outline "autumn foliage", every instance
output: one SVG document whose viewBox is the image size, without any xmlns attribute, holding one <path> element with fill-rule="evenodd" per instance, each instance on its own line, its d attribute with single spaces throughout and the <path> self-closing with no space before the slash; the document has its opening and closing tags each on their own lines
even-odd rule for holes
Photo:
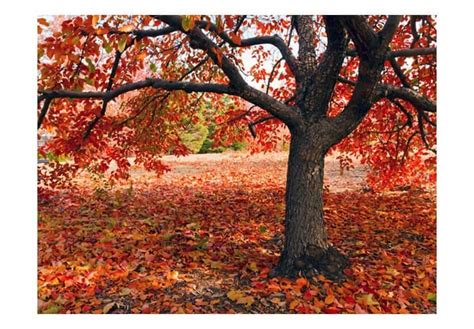
<svg viewBox="0 0 474 329">
<path fill-rule="evenodd" d="M 64 184 L 73 175 L 86 168 L 97 173 L 105 173 L 114 179 L 127 177 L 131 159 L 160 174 L 166 169 L 159 158 L 164 154 L 184 155 L 190 153 L 178 136 L 184 128 L 183 118 L 197 122 L 200 114 L 196 109 L 205 104 L 213 104 L 210 113 L 218 126 L 216 143 L 230 143 L 234 140 L 252 140 L 254 151 L 273 150 L 282 138 L 288 139 L 284 123 L 277 119 L 268 119 L 268 113 L 258 106 L 250 106 L 238 96 L 228 96 L 225 102 L 219 94 L 186 92 L 143 87 L 105 99 L 98 97 L 56 97 L 53 91 L 94 92 L 112 91 L 147 78 L 159 78 L 168 81 L 226 84 L 229 80 L 222 70 L 222 56 L 226 56 L 252 81 L 252 85 L 264 91 L 280 102 L 294 103 L 295 79 L 287 60 L 274 54 L 275 48 L 263 43 L 243 47 L 241 41 L 256 36 L 278 35 L 294 50 L 298 36 L 289 16 L 184 16 L 182 23 L 183 34 L 153 16 L 91 16 L 38 18 L 38 76 L 40 131 L 55 137 L 39 149 L 40 156 L 55 160 L 39 172 L 41 183 L 53 187 Z M 333 149 L 358 156 L 373 169 L 368 181 L 374 189 L 381 189 L 407 185 L 433 183 L 436 178 L 436 143 L 435 108 L 418 109 L 410 101 L 389 95 L 377 101 L 356 130 Z M 435 101 L 436 97 L 436 19 L 430 16 L 403 16 L 390 45 L 394 56 L 386 60 L 379 84 L 399 86 Z M 354 54 L 354 45 L 350 41 L 348 54 L 343 63 L 328 110 L 328 116 L 335 116 L 341 112 L 351 96 L 360 61 Z M 207 55 L 195 48 L 188 34 L 195 27 L 201 27 L 217 45 Z M 313 23 L 316 36 L 314 43 L 318 60 L 322 60 L 327 38 L 322 17 L 316 16 Z M 368 16 L 368 24 L 376 31 L 380 31 L 387 16 L 383 16 Z M 56 159 L 61 156 L 75 163 L 59 165 Z M 421 55 L 402 54 L 408 50 Z M 233 106 L 226 106 L 230 99 Z"/>
<path fill-rule="evenodd" d="M 158 181 L 151 181 L 149 176 L 141 170 L 134 173 L 130 183 L 111 188 L 84 176 L 75 184 L 76 188 L 53 196 L 39 205 L 39 264 L 38 283 L 39 313 L 346 313 L 431 313 L 436 311 L 435 198 L 432 192 L 414 191 L 380 194 L 361 192 L 362 181 L 356 182 L 349 172 L 340 177 L 336 158 L 331 160 L 328 184 L 339 192 L 326 192 L 325 214 L 331 241 L 349 255 L 352 264 L 343 282 L 333 282 L 322 276 L 292 280 L 281 278 L 270 279 L 267 274 L 276 264 L 283 240 L 285 156 L 225 158 L 217 161 L 195 160 L 166 161 L 173 169 Z"/>
<path fill-rule="evenodd" d="M 312 16 L 190 15 L 178 16 L 146 15 L 41 16 L 38 20 L 38 120 L 39 262 L 38 281 L 39 313 L 431 313 L 436 311 L 435 196 L 437 139 L 436 134 L 436 17 L 426 15 Z M 212 143 L 207 149 L 244 145 L 246 150 L 231 160 L 227 155 L 188 160 L 180 158 L 201 149 L 189 142 L 194 133 L 212 131 Z M 290 149 L 283 157 L 248 155 Z M 331 163 L 331 171 L 324 170 L 324 158 Z"/>
</svg>

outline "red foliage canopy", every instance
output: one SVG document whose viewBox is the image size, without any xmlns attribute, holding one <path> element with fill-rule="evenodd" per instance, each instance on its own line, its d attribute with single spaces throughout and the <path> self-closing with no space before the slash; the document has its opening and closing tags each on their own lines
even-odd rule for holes
<svg viewBox="0 0 474 329">
<path fill-rule="evenodd" d="M 127 178 L 131 158 L 147 169 L 162 173 L 166 168 L 159 159 L 165 152 L 184 156 L 188 151 L 179 138 L 185 120 L 197 121 L 201 104 L 212 104 L 210 111 L 220 125 L 217 133 L 222 141 L 249 139 L 254 135 L 260 143 L 258 150 L 269 150 L 275 147 L 277 141 L 286 136 L 280 132 L 284 125 L 281 113 L 264 109 L 268 103 L 294 105 L 295 73 L 299 59 L 298 51 L 302 44 L 290 16 L 103 16 L 51 17 L 38 19 L 38 90 L 39 136 L 47 132 L 54 136 L 39 148 L 40 155 L 52 160 L 41 169 L 39 177 L 43 184 L 57 187 L 82 168 L 104 174 L 115 161 L 112 178 Z M 356 130 L 332 149 L 360 157 L 373 170 L 368 182 L 377 189 L 408 184 L 423 184 L 435 181 L 436 160 L 436 20 L 430 16 L 403 16 L 392 39 L 382 76 L 377 87 L 379 91 L 370 111 Z M 351 97 L 358 74 L 359 58 L 354 42 L 350 41 L 338 81 L 332 95 L 328 116 L 335 116 L 342 112 Z M 324 18 L 316 15 L 312 20 L 314 37 L 311 41 L 318 61 L 323 60 L 328 41 Z M 367 16 L 366 25 L 378 33 L 384 26 L 387 16 Z M 238 95 L 231 86 L 238 82 L 251 91 Z M 238 127 L 246 123 L 251 129 L 244 135 Z M 341 156 L 341 165 L 350 165 L 349 157 Z M 198 40 L 207 40 L 208 44 L 200 44 Z M 62 157 L 71 161 L 60 161 Z"/>
</svg>

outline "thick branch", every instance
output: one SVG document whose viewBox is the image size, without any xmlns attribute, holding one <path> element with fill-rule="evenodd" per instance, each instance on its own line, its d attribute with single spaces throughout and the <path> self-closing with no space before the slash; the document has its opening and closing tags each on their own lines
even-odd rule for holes
<svg viewBox="0 0 474 329">
<path fill-rule="evenodd" d="M 310 95 L 310 97 L 314 95 L 315 102 L 313 105 L 313 110 L 316 117 L 323 115 L 332 96 L 335 85 L 344 60 L 348 40 L 339 16 L 324 16 L 328 41 L 326 50 L 321 60 L 316 69 L 314 76 L 314 84 L 313 91 Z"/>
<path fill-rule="evenodd" d="M 351 98 L 344 110 L 336 117 L 328 120 L 335 137 L 332 143 L 336 144 L 355 129 L 360 123 L 370 109 L 376 92 L 376 88 L 388 51 L 388 45 L 393 37 L 400 18 L 399 16 L 389 17 L 383 29 L 377 34 L 375 33 L 362 16 L 345 16 L 343 19 L 344 24 L 356 46 L 359 55 L 361 60 L 359 67 L 358 78 Z"/>
<path fill-rule="evenodd" d="M 375 89 L 374 95 L 372 99 L 372 103 L 376 102 L 382 98 L 387 98 L 392 101 L 396 99 L 401 99 L 406 101 L 412 104 L 417 110 L 427 112 L 435 113 L 437 109 L 436 102 L 431 100 L 424 95 L 420 94 L 413 90 L 408 88 L 398 87 L 393 85 L 385 84 L 378 84 Z M 356 86 L 356 82 L 339 76 L 338 81 L 352 86 Z"/>
<path fill-rule="evenodd" d="M 294 16 L 292 20 L 293 20 L 295 28 L 299 38 L 298 39 L 299 48 L 298 51 L 298 59 L 301 65 L 303 71 L 308 70 L 312 70 L 316 68 L 317 61 L 314 43 L 315 36 L 314 35 L 313 20 L 311 16 L 307 15 L 303 15 L 299 16 Z"/>
<path fill-rule="evenodd" d="M 408 88 L 398 87 L 392 85 L 386 84 L 379 84 L 376 89 L 376 94 L 375 98 L 380 98 L 385 97 L 391 99 L 401 99 L 406 101 L 410 103 L 417 109 L 423 111 L 435 113 L 437 109 L 436 103 L 424 95 L 418 93 L 413 90 Z"/>
<path fill-rule="evenodd" d="M 149 87 L 167 90 L 182 90 L 188 92 L 209 92 L 223 94 L 235 94 L 235 90 L 228 86 L 223 84 L 201 83 L 165 80 L 160 79 L 148 78 L 147 79 L 123 85 L 109 91 L 91 91 L 85 92 L 62 90 L 51 90 L 39 91 L 46 99 L 62 98 L 77 99 L 99 99 L 105 101 L 110 101 L 121 95 L 131 91 L 138 90 Z"/>
<path fill-rule="evenodd" d="M 380 43 L 379 47 L 385 48 L 388 47 L 391 41 L 393 36 L 395 33 L 401 19 L 401 16 L 397 15 L 392 15 L 390 16 L 389 16 L 382 30 L 378 33 L 379 43 Z"/>
<path fill-rule="evenodd" d="M 290 107 L 268 95 L 250 86 L 241 76 L 238 68 L 222 52 L 215 43 L 204 34 L 199 27 L 195 27 L 189 31 L 184 30 L 181 23 L 181 16 L 158 16 L 159 19 L 166 23 L 179 29 L 184 33 L 188 35 L 190 39 L 190 44 L 192 47 L 206 51 L 207 55 L 218 65 L 221 67 L 224 73 L 230 79 L 230 86 L 233 90 L 233 94 L 239 96 L 248 101 L 260 107 L 281 120 L 290 126 L 294 126 L 299 119 L 298 114 Z"/>
<path fill-rule="evenodd" d="M 368 24 L 366 20 L 363 16 L 343 16 L 343 23 L 350 36 L 354 43 L 359 56 L 367 56 L 369 51 L 377 47 L 378 45 L 377 35 L 373 30 Z"/>
</svg>

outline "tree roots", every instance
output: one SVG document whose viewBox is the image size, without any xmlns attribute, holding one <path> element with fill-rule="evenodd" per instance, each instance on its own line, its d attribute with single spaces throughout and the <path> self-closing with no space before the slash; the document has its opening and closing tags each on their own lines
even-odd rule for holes
<svg viewBox="0 0 474 329">
<path fill-rule="evenodd" d="M 314 247 L 309 249 L 307 255 L 304 256 L 292 261 L 283 254 L 278 265 L 270 273 L 270 277 L 280 277 L 278 276 L 293 278 L 297 276 L 312 277 L 321 274 L 327 278 L 334 281 L 339 281 L 343 280 L 344 276 L 343 270 L 349 266 L 350 264 L 348 257 L 339 252 L 338 250 L 331 246 L 329 248 L 325 249 Z"/>
</svg>

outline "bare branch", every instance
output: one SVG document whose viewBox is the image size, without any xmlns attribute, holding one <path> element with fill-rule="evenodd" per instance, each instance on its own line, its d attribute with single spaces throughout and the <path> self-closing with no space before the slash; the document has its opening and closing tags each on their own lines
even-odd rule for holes
<svg viewBox="0 0 474 329">
<path fill-rule="evenodd" d="M 419 40 L 420 38 L 420 36 L 417 30 L 416 23 L 418 16 L 414 15 L 410 17 L 410 27 L 413 38 L 410 48 L 414 48 L 414 47 Z"/>
<path fill-rule="evenodd" d="M 369 51 L 377 47 L 378 45 L 377 35 L 373 30 L 368 24 L 366 20 L 363 16 L 343 16 L 343 23 L 350 36 L 354 43 L 359 56 L 367 56 Z"/>
<path fill-rule="evenodd" d="M 419 110 L 429 112 L 436 113 L 436 103 L 424 95 L 418 93 L 413 90 L 408 88 L 398 87 L 392 85 L 384 84 L 377 85 L 375 99 L 385 97 L 391 99 L 402 99 L 410 103 Z"/>
<path fill-rule="evenodd" d="M 38 119 L 38 123 L 37 125 L 38 129 L 40 128 L 45 118 L 51 102 L 52 100 L 52 98 L 46 98 L 44 101 L 43 106 Z"/>
<path fill-rule="evenodd" d="M 419 113 L 418 111 L 417 119 L 418 117 L 418 125 L 422 141 L 427 149 L 436 154 L 438 152 L 430 146 L 428 142 L 426 137 L 426 133 L 423 124 L 423 118 L 420 111 Z"/>
<path fill-rule="evenodd" d="M 424 48 L 409 48 L 405 49 L 393 50 L 387 53 L 387 59 L 391 58 L 392 57 L 396 58 L 397 57 L 413 57 L 417 56 L 434 55 L 436 54 L 437 48 L 433 47 L 428 47 Z M 349 49 L 346 51 L 346 55 L 349 56 L 353 57 L 357 56 L 357 51 L 354 49 Z"/>
<path fill-rule="evenodd" d="M 397 100 L 391 99 L 390 98 L 391 103 L 395 104 L 402 113 L 404 113 L 407 118 L 407 120 L 404 126 L 409 126 L 411 127 L 413 123 L 413 117 L 411 113 L 399 102 Z"/>
<path fill-rule="evenodd" d="M 383 28 L 378 34 L 380 45 L 378 46 L 384 48 L 388 47 L 391 41 L 393 36 L 395 33 L 401 19 L 401 16 L 397 15 L 390 15 L 387 20 Z"/>
<path fill-rule="evenodd" d="M 389 60 L 392 67 L 395 73 L 405 88 L 411 88 L 411 86 L 409 82 L 408 83 L 408 79 L 403 72 L 400 66 L 397 62 L 395 58 L 396 57 L 390 57 Z"/>
<path fill-rule="evenodd" d="M 316 68 L 317 60 L 314 44 L 315 34 L 314 36 L 313 19 L 310 15 L 299 15 L 297 16 L 293 16 L 292 21 L 294 25 L 299 38 L 298 39 L 299 48 L 298 51 L 298 59 L 300 63 L 302 70 L 313 70 Z"/>
</svg>

